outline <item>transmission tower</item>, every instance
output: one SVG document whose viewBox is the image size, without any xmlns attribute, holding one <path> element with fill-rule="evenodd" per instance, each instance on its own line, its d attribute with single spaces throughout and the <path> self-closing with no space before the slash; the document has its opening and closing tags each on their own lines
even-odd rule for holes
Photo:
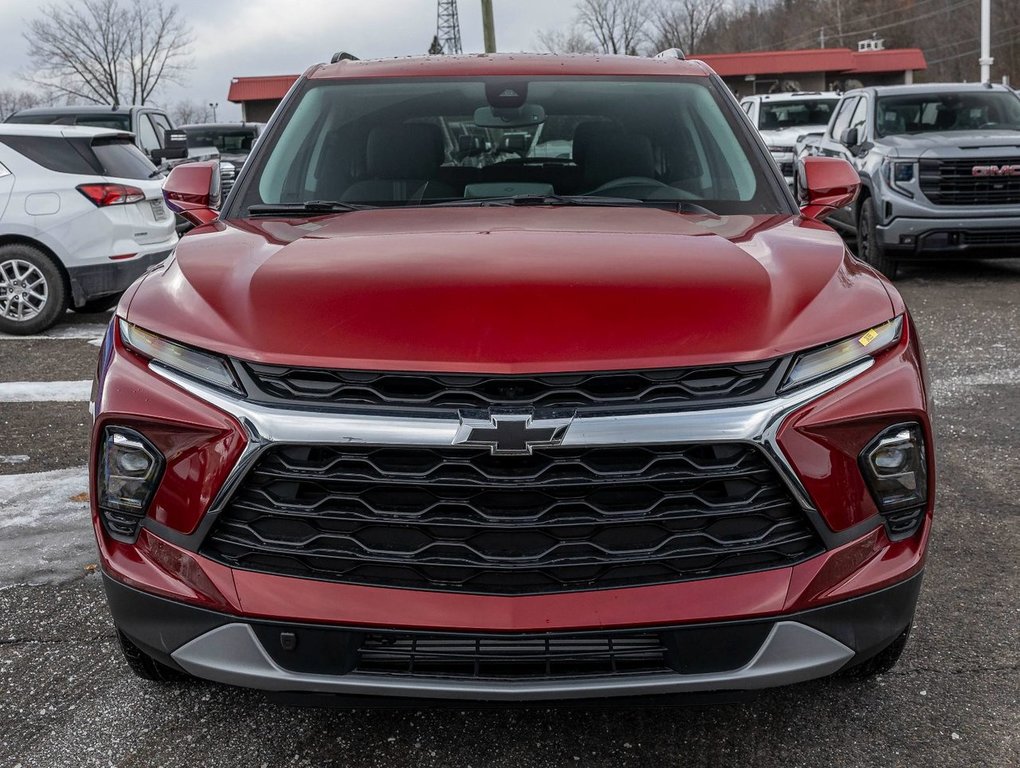
<svg viewBox="0 0 1020 768">
<path fill-rule="evenodd" d="M 461 38 L 457 0 L 438 0 L 437 23 L 437 37 L 442 47 L 443 52 L 447 54 L 459 54 L 463 53 Z"/>
</svg>

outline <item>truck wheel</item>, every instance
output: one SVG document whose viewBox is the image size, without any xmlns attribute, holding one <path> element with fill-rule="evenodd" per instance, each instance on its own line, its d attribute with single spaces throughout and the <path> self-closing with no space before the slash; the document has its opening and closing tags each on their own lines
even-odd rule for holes
<svg viewBox="0 0 1020 768">
<path fill-rule="evenodd" d="M 891 279 L 895 279 L 898 266 L 897 260 L 889 256 L 884 246 L 879 240 L 876 229 L 876 216 L 872 199 L 868 198 L 861 204 L 857 225 L 857 254 L 858 258 L 874 267 Z"/>
<path fill-rule="evenodd" d="M 904 652 L 910 633 L 909 625 L 889 646 L 875 656 L 860 664 L 849 668 L 840 673 L 841 677 L 856 679 L 866 679 L 887 673 L 893 669 Z"/>
<path fill-rule="evenodd" d="M 41 332 L 55 324 L 64 314 L 68 306 L 67 287 L 59 267 L 51 257 L 34 247 L 21 244 L 11 244 L 0 247 L 0 332 L 17 335 L 29 335 Z"/>
<path fill-rule="evenodd" d="M 186 675 L 150 657 L 134 644 L 123 632 L 117 629 L 118 637 L 124 658 L 132 671 L 136 676 L 147 681 L 165 683 L 178 682 L 187 679 Z"/>
<path fill-rule="evenodd" d="M 122 294 L 120 293 L 89 300 L 79 307 L 72 307 L 71 310 L 78 314 L 87 314 L 103 312 L 117 305 Z"/>
</svg>

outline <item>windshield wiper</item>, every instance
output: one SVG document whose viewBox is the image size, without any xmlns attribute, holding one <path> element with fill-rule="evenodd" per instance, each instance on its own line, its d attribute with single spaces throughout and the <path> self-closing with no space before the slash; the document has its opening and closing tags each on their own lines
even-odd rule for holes
<svg viewBox="0 0 1020 768">
<path fill-rule="evenodd" d="M 297 216 L 360 211 L 373 208 L 375 206 L 346 203 L 337 201 L 314 200 L 301 203 L 291 203 L 257 204 L 249 206 L 248 211 L 249 216 L 282 215 Z"/>
</svg>

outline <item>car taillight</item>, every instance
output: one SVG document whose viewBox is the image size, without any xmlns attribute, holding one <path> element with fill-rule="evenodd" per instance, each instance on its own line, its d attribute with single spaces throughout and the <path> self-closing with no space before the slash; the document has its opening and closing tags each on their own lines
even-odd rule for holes
<svg viewBox="0 0 1020 768">
<path fill-rule="evenodd" d="M 140 202 L 145 199 L 145 193 L 139 188 L 125 185 L 108 183 L 98 183 L 94 184 L 81 184 L 76 189 L 98 207 L 102 207 Z"/>
</svg>

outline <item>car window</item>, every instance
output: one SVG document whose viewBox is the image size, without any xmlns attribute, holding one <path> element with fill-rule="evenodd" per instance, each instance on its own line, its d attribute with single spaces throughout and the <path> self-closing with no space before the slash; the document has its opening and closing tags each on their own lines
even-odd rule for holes
<svg viewBox="0 0 1020 768">
<path fill-rule="evenodd" d="M 98 173 L 100 170 L 93 158 L 65 138 L 57 136 L 0 136 L 0 142 L 37 164 L 51 171 L 80 175 L 90 175 Z"/>
<path fill-rule="evenodd" d="M 793 127 L 815 125 L 828 125 L 832 112 L 839 100 L 834 98 L 827 99 L 809 99 L 793 101 L 762 103 L 759 114 L 758 127 L 762 129 L 781 129 Z"/>
<path fill-rule="evenodd" d="M 128 114 L 100 114 L 93 113 L 74 115 L 72 122 L 76 125 L 89 127 L 106 128 L 116 130 L 131 131 L 130 120 Z"/>
<path fill-rule="evenodd" d="M 962 131 L 984 129 L 1020 130 L 1020 101 L 1015 94 L 1002 91 L 976 91 L 960 93 L 922 93 L 878 98 L 876 109 L 876 134 L 882 136 L 940 131 Z"/>
<path fill-rule="evenodd" d="M 137 126 L 139 143 L 143 150 L 150 153 L 161 148 L 161 144 L 154 128 L 146 115 L 140 115 Z"/>
<path fill-rule="evenodd" d="M 165 147 L 165 132 L 171 129 L 170 123 L 164 115 L 156 113 L 151 113 L 149 116 L 155 128 L 157 136 L 157 139 L 161 147 Z"/>
<path fill-rule="evenodd" d="M 843 100 L 843 102 L 839 107 L 831 127 L 831 137 L 838 142 L 843 132 L 849 126 L 850 120 L 854 110 L 859 100 L 859 97 L 850 97 Z"/>
<path fill-rule="evenodd" d="M 187 135 L 189 148 L 199 148 L 214 147 L 218 149 L 221 154 L 243 154 L 249 152 L 254 143 L 256 136 L 256 129 L 252 127 L 222 128 L 211 126 L 196 126 L 183 129 Z"/>
<path fill-rule="evenodd" d="M 859 139 L 863 140 L 865 133 L 865 127 L 867 116 L 868 99 L 865 97 L 861 97 L 858 102 L 849 122 L 849 128 L 854 128 L 858 129 Z"/>
<path fill-rule="evenodd" d="M 91 142 L 91 150 L 94 154 L 105 176 L 126 179 L 143 179 L 152 178 L 156 168 L 146 155 L 127 137 L 102 137 Z"/>
<path fill-rule="evenodd" d="M 241 192 L 233 197 L 233 205 L 302 203 L 313 200 L 338 200 L 370 205 L 405 205 L 529 194 L 593 194 L 647 201 L 692 201 L 718 212 L 776 212 L 786 208 L 767 179 L 770 171 L 758 154 L 745 121 L 736 119 L 708 78 L 557 80 L 553 78 L 487 82 L 485 78 L 370 82 L 310 82 L 286 116 L 281 134 L 259 154 Z"/>
</svg>

